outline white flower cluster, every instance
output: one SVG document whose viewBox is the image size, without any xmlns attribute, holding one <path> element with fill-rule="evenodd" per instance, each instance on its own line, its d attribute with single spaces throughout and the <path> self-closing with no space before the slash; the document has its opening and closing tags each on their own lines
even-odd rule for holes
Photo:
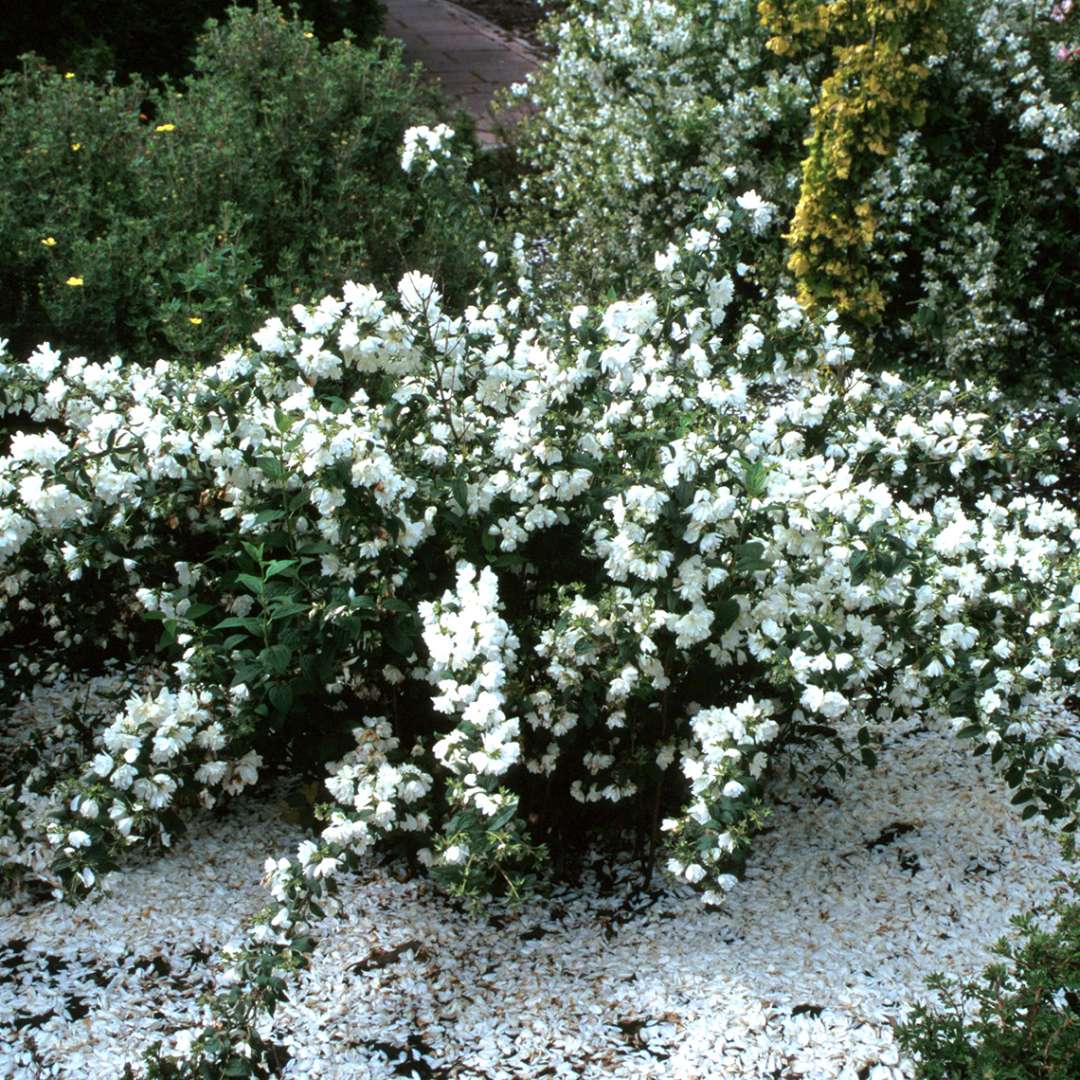
<svg viewBox="0 0 1080 1080">
<path fill-rule="evenodd" d="M 165 814 L 195 788 L 197 801 L 206 808 L 214 806 L 220 794 L 234 795 L 256 782 L 263 759 L 253 749 L 234 759 L 221 755 L 229 741 L 222 723 L 213 716 L 215 697 L 211 690 L 183 687 L 176 692 L 164 687 L 154 696 L 134 695 L 101 735 L 101 747 L 78 780 L 67 786 L 67 801 L 47 827 L 49 842 L 64 855 L 86 889 L 94 885 L 96 876 L 91 864 L 79 865 L 95 843 L 133 845 L 152 837 L 167 848 L 172 840 Z"/>
<path fill-rule="evenodd" d="M 401 167 L 407 173 L 412 173 L 415 167 L 422 168 L 422 175 L 430 176 L 453 158 L 453 148 L 451 144 L 454 137 L 454 130 L 443 122 L 434 127 L 422 126 L 409 127 L 404 133 L 401 157 Z"/>
<path fill-rule="evenodd" d="M 778 204 L 789 208 L 798 182 L 798 160 L 780 160 L 770 133 L 805 124 L 816 93 L 810 78 L 817 66 L 771 64 L 755 0 L 689 0 L 676 4 L 646 0 L 617 0 L 602 6 L 576 1 L 559 10 L 548 33 L 558 52 L 524 88 L 536 110 L 520 151 L 531 167 L 522 185 L 523 196 L 541 205 L 558 225 L 551 238 L 561 271 L 600 285 L 638 279 L 641 266 L 681 228 L 693 224 L 711 194 L 745 195 L 744 209 L 755 220 L 755 237 L 767 230 Z"/>
<path fill-rule="evenodd" d="M 458 815 L 458 825 L 440 852 L 443 866 L 458 867 L 465 863 L 471 854 L 470 834 L 477 831 L 482 838 L 490 820 L 504 812 L 513 813 L 518 801 L 497 787 L 498 782 L 521 758 L 520 718 L 506 713 L 508 681 L 515 671 L 519 641 L 499 612 L 498 580 L 489 566 L 478 570 L 464 561 L 457 565 L 455 589 L 446 591 L 438 602 L 422 602 L 419 606 L 430 663 L 429 680 L 439 693 L 432 699 L 436 713 L 457 718 L 457 726 L 433 743 L 434 759 L 457 780 L 450 787 L 453 805 L 466 813 Z"/>
<path fill-rule="evenodd" d="M 570 278 L 576 291 L 637 288 L 652 250 L 666 247 L 674 230 L 689 226 L 710 197 L 740 195 L 739 209 L 753 216 L 755 240 L 774 218 L 790 221 L 799 195 L 800 167 L 818 86 L 832 68 L 828 48 L 817 56 L 780 59 L 766 48 L 756 0 L 688 0 L 675 4 L 638 0 L 614 0 L 601 6 L 574 1 L 561 8 L 548 32 L 558 54 L 523 88 L 535 110 L 519 151 L 531 168 L 520 191 L 547 232 L 540 274 L 557 284 Z M 1076 151 L 1080 134 L 1080 102 L 1075 93 L 1076 13 L 1058 4 L 1033 5 L 1027 0 L 974 0 L 950 19 L 945 53 L 927 59 L 926 100 L 954 102 L 957 119 L 943 127 L 937 119 L 900 134 L 898 150 L 881 158 L 865 196 L 872 214 L 873 238 L 869 254 L 876 284 L 898 299 L 875 342 L 881 364 L 895 367 L 903 362 L 1010 374 L 1018 349 L 1032 366 L 1067 372 L 1080 319 L 1075 292 L 1044 267 L 1068 264 L 1074 227 L 1062 200 L 1080 184 Z M 750 258 L 778 289 L 786 287 L 778 251 L 750 244 Z"/>
</svg>

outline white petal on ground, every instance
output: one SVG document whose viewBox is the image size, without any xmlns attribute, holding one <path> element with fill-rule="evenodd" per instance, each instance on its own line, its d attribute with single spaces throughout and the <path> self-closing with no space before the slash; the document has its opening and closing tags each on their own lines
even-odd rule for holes
<svg viewBox="0 0 1080 1080">
<path fill-rule="evenodd" d="M 1009 916 L 1050 899 L 1062 864 L 1055 841 L 1036 825 L 1022 822 L 988 767 L 942 731 L 893 729 L 875 772 L 856 772 L 830 799 L 785 782 L 776 788 L 775 830 L 759 840 L 745 880 L 716 911 L 705 910 L 689 887 L 635 896 L 635 868 L 597 863 L 584 880 L 514 914 L 475 918 L 457 913 L 424 880 L 398 881 L 394 869 L 368 868 L 343 884 L 343 917 L 324 922 L 313 962 L 274 1021 L 273 1040 L 291 1053 L 285 1077 L 389 1077 L 405 1060 L 426 1061 L 418 1075 L 508 1078 L 541 1074 L 595 1077 L 762 1077 L 776 1069 L 811 1080 L 855 1077 L 866 1065 L 875 1077 L 911 1076 L 893 1041 L 892 1026 L 933 970 L 972 976 L 990 961 L 989 944 L 1009 930 Z M 279 818 L 277 802 L 251 800 L 222 821 L 201 820 L 169 856 L 127 869 L 113 895 L 73 910 L 51 901 L 4 915 L 0 923 L 0 1075 L 16 1078 L 109 1076 L 148 1045 L 198 1021 L 196 998 L 214 979 L 209 953 L 238 936 L 243 918 L 267 901 L 258 883 L 265 855 L 292 852 L 301 834 Z"/>
</svg>

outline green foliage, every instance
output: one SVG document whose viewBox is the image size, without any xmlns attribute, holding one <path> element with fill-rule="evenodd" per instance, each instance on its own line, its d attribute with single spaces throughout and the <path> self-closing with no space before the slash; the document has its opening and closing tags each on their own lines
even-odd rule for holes
<svg viewBox="0 0 1080 1080">
<path fill-rule="evenodd" d="M 987 967 L 980 979 L 959 983 L 938 974 L 928 982 L 939 995 L 943 1008 L 917 1004 L 910 1021 L 898 1030 L 899 1040 L 904 1049 L 918 1058 L 917 1077 L 935 1080 L 1070 1080 L 1080 1074 L 1080 904 L 1060 901 L 1055 905 L 1056 923 L 1049 929 L 1042 928 L 1031 914 L 1014 919 L 1021 940 L 1002 939 L 993 950 L 1003 961 Z"/>
<path fill-rule="evenodd" d="M 33 63 L 0 79 L 0 168 L 7 179 L 0 197 L 0 331 L 18 350 L 43 341 L 104 357 L 119 352 L 146 363 L 176 353 L 204 363 L 248 337 L 269 310 L 312 298 L 351 278 L 391 283 L 408 267 L 421 265 L 450 283 L 450 295 L 463 295 L 472 280 L 482 220 L 475 192 L 463 168 L 413 179 L 400 168 L 400 149 L 405 128 L 446 114 L 436 95 L 402 65 L 399 49 L 384 42 L 367 51 L 345 40 L 324 47 L 302 21 L 288 20 L 266 3 L 256 11 L 235 8 L 201 38 L 184 90 L 150 88 L 138 80 L 126 87 L 88 82 Z"/>
<path fill-rule="evenodd" d="M 33 4 L 9 4 L 0 25 L 0 69 L 16 69 L 19 55 L 34 52 L 62 71 L 75 71 L 82 77 L 103 78 L 111 72 L 120 80 L 133 76 L 180 76 L 191 72 L 191 51 L 206 19 L 222 17 L 231 5 L 230 0 L 181 0 L 171 3 L 147 4 L 138 0 L 81 0 L 77 5 L 63 0 L 38 0 Z M 377 0 L 301 0 L 293 6 L 303 18 L 311 20 L 320 36 L 328 40 L 349 31 L 361 44 L 371 42 L 380 29 L 383 9 Z"/>
</svg>

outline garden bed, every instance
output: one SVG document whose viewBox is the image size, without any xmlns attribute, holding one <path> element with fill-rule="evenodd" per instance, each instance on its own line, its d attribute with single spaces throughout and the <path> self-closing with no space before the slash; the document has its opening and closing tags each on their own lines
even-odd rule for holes
<svg viewBox="0 0 1080 1080">
<path fill-rule="evenodd" d="M 342 914 L 319 926 L 321 944 L 267 1033 L 280 1052 L 284 1077 L 430 1077 L 619 1076 L 867 1078 L 886 1080 L 914 1075 L 895 1044 L 893 1027 L 934 970 L 971 977 L 990 960 L 989 943 L 1008 930 L 1010 915 L 1048 904 L 1063 866 L 1055 843 L 1038 825 L 1019 821 L 1003 785 L 946 732 L 915 728 L 891 732 L 878 768 L 835 790 L 780 784 L 768 834 L 761 838 L 743 884 L 713 913 L 688 888 L 641 890 L 638 866 L 595 856 L 584 878 L 514 912 L 495 908 L 484 919 L 463 912 L 395 864 L 366 866 L 342 881 Z M 144 1048 L 198 1022 L 197 996 L 221 979 L 218 950 L 241 935 L 241 922 L 265 902 L 258 880 L 263 858 L 294 850 L 301 832 L 281 818 L 281 797 L 266 792 L 247 799 L 221 821 L 203 817 L 169 856 L 128 869 L 113 894 L 76 909 L 51 901 L 9 909 L 0 921 L 0 1073 L 15 1080 L 115 1075 Z"/>
</svg>

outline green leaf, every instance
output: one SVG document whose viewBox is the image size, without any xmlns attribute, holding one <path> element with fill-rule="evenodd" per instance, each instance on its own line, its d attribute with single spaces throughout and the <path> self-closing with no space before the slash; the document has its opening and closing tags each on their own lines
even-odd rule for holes
<svg viewBox="0 0 1080 1080">
<path fill-rule="evenodd" d="M 255 524 L 260 525 L 271 523 L 280 520 L 285 517 L 285 511 L 281 509 L 268 509 L 260 512 L 256 515 Z"/>
<path fill-rule="evenodd" d="M 413 637 L 407 632 L 402 620 L 397 620 L 388 627 L 385 636 L 386 644 L 395 652 L 402 656 L 407 656 L 412 653 L 414 645 Z"/>
<path fill-rule="evenodd" d="M 271 605 L 271 613 L 269 621 L 274 622 L 297 615 L 305 615 L 310 611 L 309 607 L 290 598 L 274 600 Z"/>
<path fill-rule="evenodd" d="M 741 613 L 741 608 L 737 600 L 733 598 L 729 598 L 720 602 L 714 609 L 714 634 L 719 635 L 724 634 L 735 624 Z"/>
<path fill-rule="evenodd" d="M 860 757 L 863 764 L 872 769 L 876 767 L 878 761 L 876 753 L 870 747 L 863 747 L 860 751 Z"/>
<path fill-rule="evenodd" d="M 306 542 L 298 548 L 298 553 L 305 555 L 321 555 L 333 553 L 334 548 L 326 541 L 322 540 Z"/>
<path fill-rule="evenodd" d="M 747 493 L 750 497 L 760 497 L 765 493 L 768 470 L 761 462 L 747 462 L 742 479 L 743 484 Z"/>
<path fill-rule="evenodd" d="M 253 635 L 261 638 L 263 627 L 262 621 L 254 617 L 246 617 L 232 616 L 223 620 L 213 627 L 214 630 L 236 628 L 248 630 Z"/>
<path fill-rule="evenodd" d="M 264 593 L 265 585 L 263 579 L 250 574 L 242 574 L 237 575 L 237 583 L 243 585 L 256 595 L 260 596 Z"/>
<path fill-rule="evenodd" d="M 488 832 L 494 832 L 499 830 L 506 826 L 514 817 L 517 809 L 516 802 L 512 801 L 498 811 L 491 820 L 488 825 Z"/>
<path fill-rule="evenodd" d="M 735 566 L 737 573 L 751 573 L 767 569 L 769 564 L 763 558 L 765 548 L 763 544 L 757 541 L 752 541 L 735 546 L 736 557 Z"/>
<path fill-rule="evenodd" d="M 264 456 L 257 459 L 256 463 L 267 478 L 272 481 L 281 481 L 286 479 L 286 475 L 283 465 L 276 459 L 269 456 Z"/>
<path fill-rule="evenodd" d="M 455 500 L 461 508 L 463 512 L 467 513 L 468 509 L 468 487 L 464 480 L 456 477 L 451 484 L 451 490 Z"/>
<path fill-rule="evenodd" d="M 289 684 L 275 684 L 270 687 L 268 694 L 269 700 L 272 706 L 281 713 L 287 714 L 290 710 L 294 700 L 294 696 L 292 688 Z"/>
<path fill-rule="evenodd" d="M 831 738 L 837 734 L 837 729 L 833 726 L 822 724 L 815 724 L 811 723 L 802 725 L 798 728 L 800 735 L 805 734 L 821 737 Z"/>
<path fill-rule="evenodd" d="M 292 659 L 292 650 L 285 644 L 279 643 L 263 649 L 259 654 L 258 659 L 263 668 L 275 674 L 283 674 L 288 668 Z"/>
<path fill-rule="evenodd" d="M 258 564 L 262 563 L 264 549 L 262 544 L 252 544 L 248 542 L 242 542 L 242 546 L 247 555 Z"/>
<path fill-rule="evenodd" d="M 233 680 L 230 685 L 235 686 L 242 684 L 248 685 L 249 687 L 260 684 L 264 676 L 264 670 L 259 664 L 251 663 L 247 663 L 238 667 L 234 674 Z"/>
<path fill-rule="evenodd" d="M 855 552 L 849 561 L 849 569 L 853 585 L 859 585 L 865 580 L 869 572 L 869 552 L 862 550 Z"/>
<path fill-rule="evenodd" d="M 290 576 L 295 577 L 295 568 L 297 564 L 297 560 L 293 559 L 275 559 L 268 564 L 265 575 L 266 579 L 283 574 L 287 574 L 290 569 L 294 571 Z"/>
</svg>

